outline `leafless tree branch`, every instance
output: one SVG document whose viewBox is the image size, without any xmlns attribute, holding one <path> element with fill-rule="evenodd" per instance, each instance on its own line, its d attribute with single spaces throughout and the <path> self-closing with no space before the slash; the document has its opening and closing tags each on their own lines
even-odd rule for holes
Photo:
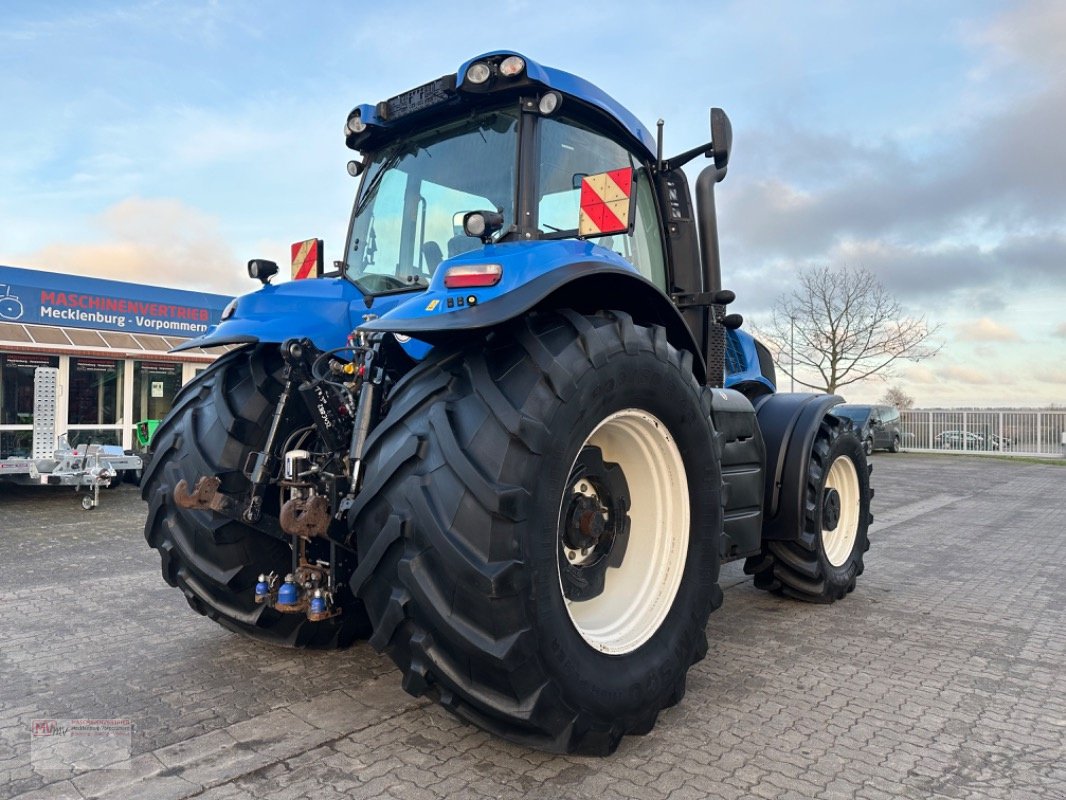
<svg viewBox="0 0 1066 800">
<path fill-rule="evenodd" d="M 798 286 L 775 303 L 768 326 L 758 328 L 757 332 L 774 353 L 778 368 L 803 386 L 831 393 L 843 387 L 873 376 L 889 378 L 898 361 L 918 362 L 935 356 L 942 346 L 934 340 L 942 326 L 930 324 L 924 316 L 908 317 L 899 303 L 868 270 L 857 268 L 824 266 L 800 271 Z"/>
</svg>

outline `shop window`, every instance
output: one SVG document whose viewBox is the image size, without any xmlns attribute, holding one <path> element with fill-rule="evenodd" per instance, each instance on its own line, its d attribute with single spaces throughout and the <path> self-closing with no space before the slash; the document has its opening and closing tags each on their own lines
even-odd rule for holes
<svg viewBox="0 0 1066 800">
<path fill-rule="evenodd" d="M 134 363 L 133 412 L 133 422 L 148 419 L 163 419 L 170 410 L 174 399 L 182 384 L 182 364 L 160 362 L 138 361 Z"/>
<path fill-rule="evenodd" d="M 71 357 L 70 362 L 69 389 L 68 405 L 69 409 L 68 421 L 70 425 L 92 425 L 105 426 L 117 424 L 122 416 L 122 393 L 124 362 L 107 359 Z"/>
<path fill-rule="evenodd" d="M 36 367 L 58 367 L 58 357 L 15 354 L 1 354 L 0 359 L 0 425 L 32 425 L 34 402 L 34 375 Z M 8 452 L 4 447 L 3 452 Z"/>
</svg>

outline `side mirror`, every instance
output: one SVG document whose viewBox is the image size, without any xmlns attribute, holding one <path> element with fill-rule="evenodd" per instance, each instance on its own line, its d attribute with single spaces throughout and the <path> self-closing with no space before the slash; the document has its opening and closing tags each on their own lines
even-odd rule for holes
<svg viewBox="0 0 1066 800">
<path fill-rule="evenodd" d="M 710 112 L 710 121 L 712 140 L 712 153 L 715 165 L 719 171 L 718 181 L 724 178 L 730 155 L 732 143 L 732 129 L 730 120 L 722 108 L 713 107 Z"/>
</svg>

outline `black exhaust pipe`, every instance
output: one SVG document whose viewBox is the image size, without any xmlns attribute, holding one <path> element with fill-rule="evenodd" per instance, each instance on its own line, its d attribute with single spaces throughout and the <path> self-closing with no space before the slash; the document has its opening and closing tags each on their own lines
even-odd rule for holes
<svg viewBox="0 0 1066 800">
<path fill-rule="evenodd" d="M 710 114 L 712 141 L 710 150 L 715 162 L 703 169 L 697 179 L 695 190 L 703 283 L 703 291 L 717 302 L 703 308 L 703 345 L 709 385 L 719 387 L 724 384 L 725 364 L 725 328 L 719 323 L 725 315 L 725 305 L 733 299 L 722 295 L 721 261 L 714 191 L 715 184 L 725 179 L 732 141 L 731 123 L 722 108 L 712 108 Z"/>
<path fill-rule="evenodd" d="M 703 169 L 697 179 L 695 190 L 697 209 L 697 220 L 703 277 L 703 291 L 710 294 L 715 294 L 722 289 L 719 237 L 715 201 L 715 184 L 724 178 L 726 170 L 713 164 Z"/>
</svg>

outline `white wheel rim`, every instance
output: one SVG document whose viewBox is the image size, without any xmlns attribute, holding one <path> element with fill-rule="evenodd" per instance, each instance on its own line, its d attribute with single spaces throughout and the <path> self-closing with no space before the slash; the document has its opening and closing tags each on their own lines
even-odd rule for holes
<svg viewBox="0 0 1066 800">
<path fill-rule="evenodd" d="M 599 447 L 605 462 L 617 463 L 625 475 L 630 497 L 630 535 L 621 566 L 606 569 L 603 593 L 583 602 L 564 599 L 570 619 L 582 638 L 592 647 L 606 654 L 621 655 L 637 649 L 655 634 L 671 609 L 681 582 L 688 551 L 690 519 L 690 503 L 686 472 L 678 447 L 664 424 L 651 413 L 637 409 L 626 409 L 607 416 L 581 445 Z M 567 484 L 559 512 L 559 520 L 571 489 Z M 564 588 L 560 571 L 560 592 Z M 562 548 L 560 521 L 559 543 Z"/>
<path fill-rule="evenodd" d="M 840 456 L 833 462 L 825 483 L 825 490 L 832 489 L 839 493 L 840 503 L 839 521 L 831 531 L 825 528 L 824 513 L 821 523 L 823 547 L 828 560 L 835 568 L 844 565 L 852 552 L 858 532 L 860 505 L 860 494 L 857 470 L 852 460 L 845 456 Z M 823 505 L 825 493 L 823 492 Z"/>
</svg>

